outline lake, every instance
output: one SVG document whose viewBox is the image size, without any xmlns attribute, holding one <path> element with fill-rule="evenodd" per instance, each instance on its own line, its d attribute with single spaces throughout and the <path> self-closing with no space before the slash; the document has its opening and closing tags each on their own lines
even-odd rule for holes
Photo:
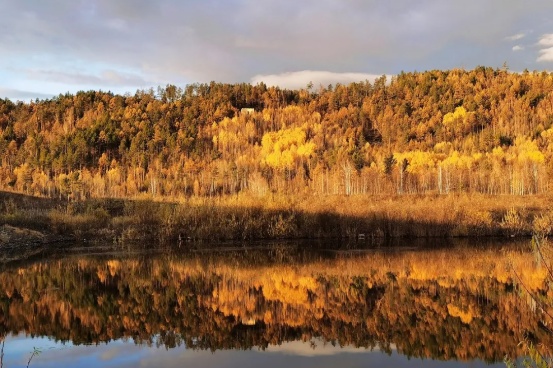
<svg viewBox="0 0 553 368">
<path fill-rule="evenodd" d="M 221 250 L 168 250 L 153 252 L 124 252 L 72 254 L 7 266 L 0 271 L 0 335 L 3 339 L 3 368 L 27 366 L 38 367 L 78 366 L 82 367 L 283 367 L 353 367 L 386 366 L 463 367 L 504 366 L 503 356 L 517 357 L 522 354 L 519 344 L 526 336 L 552 346 L 552 336 L 540 327 L 540 308 L 521 288 L 526 288 L 544 297 L 551 297 L 546 270 L 529 250 L 529 241 L 521 244 L 448 244 L 433 248 L 410 244 L 405 247 L 352 249 L 289 243 L 258 244 L 251 246 L 228 246 Z"/>
</svg>

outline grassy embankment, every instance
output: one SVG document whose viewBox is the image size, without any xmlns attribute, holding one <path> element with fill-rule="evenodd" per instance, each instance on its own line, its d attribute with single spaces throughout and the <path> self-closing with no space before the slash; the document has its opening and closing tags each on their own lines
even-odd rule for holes
<svg viewBox="0 0 553 368">
<path fill-rule="evenodd" d="M 287 197 L 277 196 L 257 197 L 239 196 L 215 198 L 190 198 L 178 200 L 131 199 L 94 199 L 78 202 L 67 202 L 4 192 L 0 192 L 0 245 L 22 240 L 32 243 L 43 243 L 62 240 L 91 241 L 105 244 L 139 242 L 143 244 L 176 243 L 179 237 L 184 240 L 215 242 L 230 240 L 340 238 L 358 239 L 359 234 L 365 234 L 367 241 L 371 239 L 450 237 L 527 236 L 537 227 L 548 231 L 553 220 L 552 197 L 544 196 L 429 195 L 423 196 L 361 196 Z"/>
</svg>

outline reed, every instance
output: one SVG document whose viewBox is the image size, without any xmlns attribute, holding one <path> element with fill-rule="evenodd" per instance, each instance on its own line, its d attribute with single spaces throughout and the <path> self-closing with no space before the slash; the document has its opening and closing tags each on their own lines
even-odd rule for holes
<svg viewBox="0 0 553 368">
<path fill-rule="evenodd" d="M 181 241 L 202 241 L 215 242 L 232 240 L 342 238 L 361 239 L 368 241 L 372 239 L 499 236 L 516 237 L 530 236 L 536 227 L 550 234 L 553 222 L 553 212 L 550 208 L 551 198 L 543 196 L 490 196 L 474 194 L 450 195 L 354 196 L 282 196 L 271 194 L 259 197 L 246 195 L 208 198 L 178 198 L 159 200 L 146 197 L 131 200 L 109 199 L 97 199 L 72 202 L 41 202 L 40 198 L 13 196 L 4 193 L 0 199 L 0 221 L 8 225 L 41 230 L 54 234 L 68 235 L 78 240 L 117 241 L 145 240 L 161 243 Z"/>
</svg>

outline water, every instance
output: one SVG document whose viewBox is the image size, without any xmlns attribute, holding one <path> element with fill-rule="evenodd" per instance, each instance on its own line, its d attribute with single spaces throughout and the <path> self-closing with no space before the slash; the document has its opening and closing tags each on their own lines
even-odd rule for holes
<svg viewBox="0 0 553 368">
<path fill-rule="evenodd" d="M 543 268 L 536 268 L 534 255 L 515 247 L 498 244 L 482 247 L 459 246 L 435 249 L 413 248 L 389 251 L 374 250 L 334 251 L 315 249 L 307 250 L 300 244 L 271 244 L 249 248 L 228 248 L 223 251 L 201 251 L 120 254 L 74 255 L 6 267 L 0 274 L 0 336 L 5 336 L 3 367 L 25 367 L 35 348 L 41 351 L 31 359 L 30 367 L 70 366 L 89 367 L 179 367 L 183 366 L 206 367 L 351 367 L 392 366 L 457 367 L 504 366 L 503 356 L 517 357 L 522 353 L 519 343 L 529 330 L 535 339 L 551 346 L 551 336 L 539 327 L 539 307 L 516 285 L 521 283 L 548 296 L 547 276 Z M 521 280 L 514 282 L 513 269 L 518 271 Z"/>
</svg>

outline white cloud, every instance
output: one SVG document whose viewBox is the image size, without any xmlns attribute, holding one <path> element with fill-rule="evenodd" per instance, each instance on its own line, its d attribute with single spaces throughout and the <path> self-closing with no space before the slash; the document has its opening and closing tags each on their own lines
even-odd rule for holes
<svg viewBox="0 0 553 368">
<path fill-rule="evenodd" d="M 303 70 L 303 71 L 281 73 L 279 74 L 257 75 L 251 79 L 251 84 L 255 84 L 262 82 L 270 86 L 278 86 L 282 88 L 294 89 L 305 88 L 311 81 L 315 87 L 321 85 L 326 86 L 330 84 L 336 85 L 336 83 L 347 84 L 354 82 L 358 82 L 367 80 L 371 82 L 380 77 L 381 75 L 362 73 L 341 73 L 326 71 Z"/>
<path fill-rule="evenodd" d="M 524 50 L 524 47 L 519 45 L 516 45 L 512 47 L 512 51 L 516 51 L 514 52 Z"/>
<path fill-rule="evenodd" d="M 543 34 L 538 43 L 539 45 L 544 46 L 553 46 L 553 34 Z"/>
<path fill-rule="evenodd" d="M 525 33 L 519 33 L 514 35 L 506 37 L 505 39 L 509 41 L 514 41 L 519 40 L 525 37 Z"/>
<path fill-rule="evenodd" d="M 539 62 L 553 62 L 553 47 L 548 47 L 550 48 L 547 48 L 540 50 L 540 55 L 537 60 Z"/>
<path fill-rule="evenodd" d="M 537 44 L 543 47 L 539 50 L 539 57 L 537 58 L 537 62 L 553 62 L 553 33 L 549 33 L 551 34 L 543 34 Z"/>
</svg>

